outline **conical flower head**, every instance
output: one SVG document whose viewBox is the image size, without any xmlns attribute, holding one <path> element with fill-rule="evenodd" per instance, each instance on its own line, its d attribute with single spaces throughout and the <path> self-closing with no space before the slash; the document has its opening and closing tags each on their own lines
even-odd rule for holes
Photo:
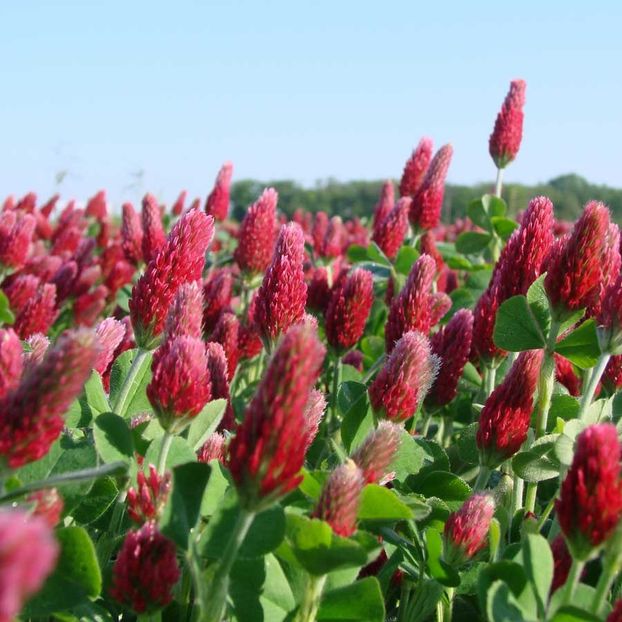
<svg viewBox="0 0 622 622">
<path fill-rule="evenodd" d="M 388 180 L 383 183 L 379 199 L 375 207 L 373 217 L 372 230 L 375 236 L 378 227 L 386 218 L 393 208 L 395 201 L 395 195 L 393 181 Z"/>
<path fill-rule="evenodd" d="M 433 141 L 429 138 L 423 137 L 420 141 L 405 165 L 399 187 L 400 197 L 414 196 L 422 183 L 431 161 L 433 150 Z"/>
<path fill-rule="evenodd" d="M 595 297 L 595 301 L 587 308 L 586 316 L 599 318 L 608 290 L 613 287 L 620 274 L 620 270 L 622 263 L 622 258 L 620 254 L 620 231 L 618 226 L 614 223 L 610 223 L 604 242 L 603 254 L 601 268 L 601 273 L 598 291 Z"/>
<path fill-rule="evenodd" d="M 48 337 L 39 333 L 37 333 L 28 338 L 26 342 L 28 349 L 23 355 L 24 370 L 34 367 L 41 363 L 50 345 L 50 341 Z"/>
<path fill-rule="evenodd" d="M 572 559 L 564 538 L 562 535 L 558 535 L 551 543 L 551 551 L 553 555 L 554 567 L 554 571 L 550 591 L 551 594 L 564 585 L 568 577 L 572 563 Z"/>
<path fill-rule="evenodd" d="M 497 386 L 488 398 L 480 414 L 479 424 L 476 439 L 480 455 L 480 464 L 494 468 L 515 454 L 527 438 L 533 406 L 533 396 L 536 388 L 543 356 L 543 350 L 534 350 L 521 353 L 501 384 Z"/>
<path fill-rule="evenodd" d="M 230 307 L 233 290 L 233 279 L 231 271 L 225 268 L 214 272 L 204 285 L 203 292 L 204 304 L 203 329 L 206 334 L 210 334 L 214 329 L 221 314 Z"/>
<path fill-rule="evenodd" d="M 593 201 L 586 205 L 582 215 L 577 221 L 570 236 L 558 240 L 553 247 L 546 262 L 547 275 L 544 284 L 550 302 L 555 313 L 562 316 L 574 311 L 587 307 L 595 303 L 598 297 L 605 255 L 607 234 L 610 226 L 609 210 L 601 203 Z"/>
<path fill-rule="evenodd" d="M 349 349 L 357 343 L 362 336 L 373 302 L 373 278 L 371 273 L 362 269 L 356 269 L 339 285 L 333 293 L 326 312 L 326 336 L 329 344 L 337 350 L 341 351 Z"/>
<path fill-rule="evenodd" d="M 164 246 L 154 259 L 150 261 L 145 272 L 134 286 L 129 304 L 131 318 L 137 345 L 144 348 L 153 348 L 157 343 L 164 326 L 166 316 L 170 305 L 177 291 L 182 284 L 200 280 L 205 262 L 205 254 L 214 234 L 213 219 L 199 211 L 193 210 L 185 213 L 175 225 L 168 237 Z"/>
<path fill-rule="evenodd" d="M 127 493 L 128 514 L 133 521 L 140 525 L 152 520 L 157 521 L 167 501 L 171 487 L 171 473 L 167 472 L 162 475 L 158 474 L 157 469 L 151 463 L 148 474 L 141 470 L 138 472 L 136 477 L 137 483 L 136 487 L 130 487 Z"/>
<path fill-rule="evenodd" d="M 168 313 L 165 325 L 165 332 L 168 340 L 176 337 L 185 335 L 195 338 L 200 339 L 202 335 L 203 307 L 203 294 L 200 282 L 196 281 L 182 284 L 176 293 Z"/>
<path fill-rule="evenodd" d="M 384 366 L 374 380 L 368 390 L 371 405 L 378 416 L 397 422 L 404 421 L 413 416 L 424 398 L 434 380 L 438 367 L 438 359 L 432 354 L 429 340 L 421 333 L 414 331 L 409 331 L 399 339 Z"/>
<path fill-rule="evenodd" d="M 99 374 L 103 374 L 112 362 L 115 353 L 125 336 L 126 329 L 123 323 L 113 318 L 106 318 L 98 324 L 95 331 L 98 339 L 99 347 L 97 357 L 94 363 L 94 368 Z"/>
<path fill-rule="evenodd" d="M 212 216 L 216 220 L 221 221 L 226 219 L 229 210 L 230 194 L 230 188 L 233 169 L 233 164 L 230 162 L 225 162 L 222 166 L 217 176 L 214 187 L 212 191 L 207 198 L 205 206 L 205 213 Z"/>
<path fill-rule="evenodd" d="M 7 394 L 19 384 L 23 369 L 23 350 L 20 340 L 12 329 L 0 329 L 0 399 L 4 398 Z"/>
<path fill-rule="evenodd" d="M 9 301 L 11 309 L 17 316 L 30 300 L 35 296 L 40 285 L 41 281 L 38 277 L 32 274 L 25 274 L 21 273 L 12 276 L 3 285 L 3 289 Z"/>
<path fill-rule="evenodd" d="M 212 399 L 225 399 L 227 402 L 225 412 L 217 430 L 232 430 L 235 426 L 235 418 L 230 399 L 230 393 L 228 367 L 225 351 L 220 343 L 210 342 L 206 344 L 207 366 L 211 383 L 211 387 Z"/>
<path fill-rule="evenodd" d="M 613 284 L 606 290 L 600 312 L 597 319 L 601 334 L 602 340 L 601 346 L 605 346 L 610 351 L 617 355 L 622 354 L 622 276 L 619 276 Z"/>
<path fill-rule="evenodd" d="M 318 211 L 315 215 L 312 228 L 311 235 L 313 243 L 314 252 L 321 257 L 321 253 L 329 224 L 329 218 L 325 211 Z"/>
<path fill-rule="evenodd" d="M 197 415 L 211 398 L 211 387 L 204 343 L 199 339 L 186 336 L 181 336 L 165 342 L 154 355 L 152 365 L 152 378 L 147 388 L 147 396 L 164 430 L 175 431 L 183 429 L 193 417 Z"/>
<path fill-rule="evenodd" d="M 576 374 L 572 364 L 569 360 L 556 353 L 554 354 L 555 363 L 555 380 L 566 388 L 571 396 L 578 397 L 581 395 L 581 380 Z"/>
<path fill-rule="evenodd" d="M 329 221 L 319 252 L 320 256 L 330 258 L 337 258 L 343 253 L 347 240 L 347 233 L 342 220 L 339 216 L 333 216 Z"/>
<path fill-rule="evenodd" d="M 503 169 L 514 160 L 519 150 L 522 138 L 525 96 L 526 84 L 524 80 L 513 80 L 510 84 L 510 88 L 495 122 L 494 128 L 489 140 L 489 152 L 498 169 Z"/>
<path fill-rule="evenodd" d="M 197 453 L 197 458 L 199 462 L 208 463 L 214 460 L 224 463 L 226 451 L 226 440 L 224 435 L 218 432 L 214 432 L 204 443 Z"/>
<path fill-rule="evenodd" d="M 255 305 L 255 322 L 260 332 L 267 341 L 273 342 L 292 325 L 300 321 L 304 314 L 307 295 L 307 288 L 304 278 L 303 264 L 304 260 L 304 235 L 298 224 L 290 223 L 281 228 L 273 256 L 257 294 Z"/>
<path fill-rule="evenodd" d="M 320 390 L 312 389 L 309 394 L 307 402 L 304 409 L 305 445 L 305 453 L 316 437 L 327 406 L 325 395 Z"/>
<path fill-rule="evenodd" d="M 495 504 L 491 495 L 484 493 L 476 493 L 464 502 L 460 509 L 450 515 L 445 523 L 443 538 L 445 543 L 444 552 L 446 562 L 451 565 L 459 566 L 473 558 L 475 554 L 485 546 L 488 533 L 495 509 Z"/>
<path fill-rule="evenodd" d="M 408 215 L 411 202 L 410 198 L 406 197 L 399 200 L 397 204 L 392 208 L 386 216 L 374 229 L 372 239 L 380 248 L 389 259 L 394 260 L 403 243 L 409 227 L 408 220 Z"/>
<path fill-rule="evenodd" d="M 436 268 L 433 258 L 428 255 L 421 255 L 411 269 L 406 283 L 400 293 L 392 300 L 385 328 L 385 339 L 387 352 L 391 352 L 396 342 L 405 332 L 414 330 L 427 334 L 434 323 L 436 315 L 433 309 L 432 287 Z"/>
<path fill-rule="evenodd" d="M 409 214 L 411 224 L 416 231 L 432 229 L 439 225 L 445 186 L 445 180 L 453 152 L 452 146 L 448 144 L 441 147 L 432 160 L 421 185 L 414 195 Z"/>
<path fill-rule="evenodd" d="M 376 430 L 372 431 L 352 455 L 352 459 L 362 471 L 365 483 L 377 483 L 387 475 L 388 468 L 397 454 L 401 442 L 402 428 L 394 423 L 387 421 L 381 421 Z"/>
<path fill-rule="evenodd" d="M 172 601 L 174 588 L 180 576 L 180 572 L 176 556 L 176 548 L 174 543 L 160 533 L 154 522 L 148 522 L 137 531 L 128 531 L 113 568 L 111 594 L 117 601 L 138 613 L 150 612 L 163 608 Z"/>
<path fill-rule="evenodd" d="M 163 227 L 160 207 L 156 198 L 150 194 L 146 194 L 142 203 L 142 228 L 143 232 L 142 245 L 142 255 L 145 262 L 149 262 L 155 257 L 166 242 L 166 235 Z"/>
<path fill-rule="evenodd" d="M 426 403 L 441 406 L 445 405 L 452 401 L 457 393 L 458 383 L 470 354 L 473 328 L 473 315 L 471 311 L 466 309 L 460 309 L 447 324 L 431 337 L 432 352 L 437 355 L 440 361 L 440 365 L 438 373 L 426 399 Z"/>
<path fill-rule="evenodd" d="M 364 484 L 364 478 L 362 472 L 352 459 L 348 461 L 335 469 L 329 477 L 323 489 L 312 517 L 326 521 L 331 527 L 334 533 L 343 537 L 350 537 L 356 530 L 356 520 L 361 494 Z"/>
<path fill-rule="evenodd" d="M 43 360 L 39 365 L 28 368 L 18 387 L 7 396 L 0 405 L 0 455 L 4 457 L 12 469 L 41 458 L 48 452 L 51 445 L 59 436 L 64 424 L 63 416 L 73 401 L 80 393 L 91 371 L 97 355 L 96 335 L 85 328 L 64 333 L 46 353 Z"/>
<path fill-rule="evenodd" d="M 0 622 L 14 622 L 28 598 L 40 590 L 45 580 L 55 567 L 60 547 L 55 540 L 52 528 L 41 518 L 18 509 L 10 509 L 6 508 L 0 509 Z"/>
<path fill-rule="evenodd" d="M 15 269 L 21 268 L 25 264 L 30 248 L 32 238 L 36 223 L 35 217 L 30 214 L 24 214 L 17 216 L 15 212 L 3 212 L 0 216 L 0 262 L 3 266 Z"/>
<path fill-rule="evenodd" d="M 618 599 L 614 604 L 613 609 L 607 618 L 605 622 L 622 622 L 622 599 Z"/>
<path fill-rule="evenodd" d="M 136 265 L 143 260 L 142 244 L 143 242 L 143 231 L 141 221 L 139 217 L 131 203 L 124 203 L 122 207 L 122 218 L 121 233 L 122 247 L 127 260 Z"/>
<path fill-rule="evenodd" d="M 101 190 L 88 200 L 85 210 L 85 214 L 99 220 L 104 220 L 107 216 L 107 202 L 105 190 Z"/>
<path fill-rule="evenodd" d="M 64 502 L 62 497 L 56 488 L 40 489 L 32 493 L 27 498 L 27 502 L 34 504 L 33 511 L 33 515 L 42 518 L 48 525 L 52 529 L 56 527 L 60 522 L 64 507 Z"/>
<path fill-rule="evenodd" d="M 276 210 L 278 194 L 272 187 L 264 190 L 259 199 L 250 206 L 240 226 L 238 236 L 238 244 L 234 252 L 234 259 L 242 271 L 251 274 L 257 274 L 263 272 L 268 266 L 273 255 L 277 232 L 277 225 Z"/>
<path fill-rule="evenodd" d="M 299 473 L 304 461 L 306 431 L 304 413 L 310 391 L 317 379 L 325 354 L 325 349 L 318 340 L 314 330 L 307 324 L 299 324 L 290 328 L 277 347 L 253 399 L 247 409 L 243 421 L 229 447 L 229 466 L 243 505 L 252 508 L 280 497 L 296 487 L 302 479 Z"/>
<path fill-rule="evenodd" d="M 620 476 L 621 447 L 618 439 L 616 427 L 612 424 L 605 423 L 593 425 L 587 428 L 577 437 L 576 448 L 572 464 L 562 485 L 560 498 L 556 503 L 556 510 L 560 526 L 573 557 L 584 560 L 588 558 L 592 550 L 600 546 L 612 534 L 622 515 L 622 480 Z"/>
<path fill-rule="evenodd" d="M 237 368 L 239 357 L 238 339 L 239 333 L 240 323 L 237 317 L 233 313 L 227 312 L 221 314 L 219 319 L 210 337 L 210 341 L 221 344 L 226 355 L 229 382 L 233 379 Z"/>
<path fill-rule="evenodd" d="M 187 191 L 181 191 L 171 208 L 171 213 L 175 216 L 179 216 L 183 213 L 184 209 L 185 202 L 187 195 Z"/>
<path fill-rule="evenodd" d="M 493 335 L 497 310 L 504 301 L 513 296 L 527 293 L 529 288 L 542 272 L 544 262 L 553 245 L 553 230 L 554 222 L 553 205 L 547 197 L 537 197 L 531 200 L 518 228 L 514 232 L 503 249 L 492 275 L 490 285 L 478 301 L 474 313 L 473 342 L 473 351 L 486 363 L 504 357 L 506 353 L 494 344 Z"/>
</svg>

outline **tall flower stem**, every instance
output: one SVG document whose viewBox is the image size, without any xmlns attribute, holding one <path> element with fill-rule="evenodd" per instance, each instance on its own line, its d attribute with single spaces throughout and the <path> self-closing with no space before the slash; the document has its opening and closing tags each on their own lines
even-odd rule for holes
<svg viewBox="0 0 622 622">
<path fill-rule="evenodd" d="M 229 574 L 238 554 L 240 548 L 251 525 L 256 512 L 241 508 L 236 522 L 224 552 L 223 557 L 215 571 L 209 587 L 209 598 L 202 616 L 202 622 L 222 622 L 229 586 Z"/>
<path fill-rule="evenodd" d="M 574 558 L 564 587 L 565 592 L 563 596 L 563 604 L 568 604 L 572 603 L 575 591 L 584 568 L 585 562 L 575 559 Z"/>
<path fill-rule="evenodd" d="M 601 378 L 606 368 L 611 356 L 609 353 L 602 353 L 599 358 L 595 367 L 590 370 L 586 385 L 581 399 L 578 417 L 579 420 L 583 420 L 592 401 Z"/>
<path fill-rule="evenodd" d="M 169 432 L 165 432 L 162 440 L 158 457 L 158 461 L 157 468 L 158 474 L 163 475 L 165 470 L 167 457 L 171 447 L 174 435 Z"/>
<path fill-rule="evenodd" d="M 315 622 L 321 601 L 321 596 L 324 585 L 326 581 L 326 575 L 318 576 L 309 575 L 305 591 L 302 602 L 295 617 L 294 622 Z"/>
<path fill-rule="evenodd" d="M 129 371 L 115 401 L 111 406 L 113 412 L 122 417 L 125 415 L 128 400 L 132 389 L 139 373 L 147 362 L 147 356 L 150 351 L 140 348 L 138 348 L 134 357 Z"/>
<path fill-rule="evenodd" d="M 473 489 L 476 492 L 484 489 L 488 483 L 489 478 L 491 472 L 489 467 L 480 464 L 478 475 L 474 484 Z"/>
<path fill-rule="evenodd" d="M 554 352 L 560 328 L 560 323 L 553 319 L 544 351 L 544 356 L 538 382 L 538 398 L 536 406 L 536 421 L 535 438 L 538 439 L 546 434 L 548 419 L 548 414 L 550 409 L 554 386 L 555 378 L 555 369 Z M 534 512 L 536 501 L 538 483 L 528 483 L 525 498 L 525 508 L 527 512 Z"/>
<path fill-rule="evenodd" d="M 524 484 L 524 480 L 517 475 L 515 473 L 513 476 L 512 499 L 512 505 L 511 510 L 512 516 L 519 510 L 523 507 Z"/>
<path fill-rule="evenodd" d="M 341 373 L 341 359 L 339 355 L 335 353 L 333 364 L 332 386 L 331 395 L 331 427 L 337 427 L 337 397 L 339 388 Z"/>
<path fill-rule="evenodd" d="M 503 177 L 504 169 L 502 168 L 497 168 L 497 172 L 495 186 L 495 196 L 501 199 L 502 195 Z"/>
<path fill-rule="evenodd" d="M 622 569 L 622 553 L 620 550 L 620 541 L 622 534 L 619 530 L 611 540 L 603 561 L 603 566 L 602 573 L 596 586 L 591 606 L 591 612 L 600 617 L 609 592 L 614 581 Z"/>
</svg>

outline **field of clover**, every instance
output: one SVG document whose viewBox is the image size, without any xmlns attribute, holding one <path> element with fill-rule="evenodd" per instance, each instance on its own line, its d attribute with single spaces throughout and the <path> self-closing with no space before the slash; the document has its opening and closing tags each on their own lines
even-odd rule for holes
<svg viewBox="0 0 622 622">
<path fill-rule="evenodd" d="M 526 83 L 513 80 L 489 139 L 489 151 L 498 173 L 494 192 L 473 200 L 464 221 L 441 223 L 441 205 L 453 147 L 422 139 L 406 163 L 398 186 L 388 181 L 363 221 L 298 211 L 289 220 L 279 212 L 277 192 L 267 187 L 238 224 L 228 218 L 232 165 L 224 164 L 207 199 L 187 205 L 185 192 L 169 207 L 147 193 L 139 213 L 127 202 L 119 220 L 100 191 L 83 207 L 57 198 L 40 205 L 35 194 L 5 200 L 0 217 L 0 620 L 241 622 L 622 621 L 622 479 L 621 475 L 622 285 L 619 229 L 602 203 L 589 202 L 575 223 L 557 221 L 549 198 L 535 197 L 511 218 L 503 198 L 503 173 L 520 151 Z"/>
</svg>

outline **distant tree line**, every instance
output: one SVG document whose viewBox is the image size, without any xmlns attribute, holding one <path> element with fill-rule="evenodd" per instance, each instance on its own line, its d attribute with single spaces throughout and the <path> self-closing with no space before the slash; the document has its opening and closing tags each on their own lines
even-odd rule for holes
<svg viewBox="0 0 622 622">
<path fill-rule="evenodd" d="M 234 182 L 231 193 L 234 218 L 241 218 L 249 204 L 253 203 L 264 188 L 272 185 L 279 193 L 279 208 L 290 216 L 298 207 L 313 212 L 322 210 L 332 215 L 337 214 L 345 218 L 370 216 L 378 199 L 383 180 L 339 182 L 333 179 L 328 179 L 308 188 L 290 180 L 263 182 L 251 179 Z M 579 215 L 584 204 L 591 199 L 602 201 L 610 207 L 615 221 L 622 223 L 622 190 L 590 183 L 579 175 L 571 174 L 557 177 L 544 184 L 531 186 L 509 183 L 504 186 L 503 196 L 508 204 L 509 214 L 514 215 L 525 209 L 530 199 L 538 195 L 546 195 L 554 202 L 557 218 L 573 220 Z M 469 201 L 491 191 L 493 187 L 493 182 L 470 186 L 447 185 L 443 210 L 443 220 L 450 222 L 464 215 Z"/>
</svg>

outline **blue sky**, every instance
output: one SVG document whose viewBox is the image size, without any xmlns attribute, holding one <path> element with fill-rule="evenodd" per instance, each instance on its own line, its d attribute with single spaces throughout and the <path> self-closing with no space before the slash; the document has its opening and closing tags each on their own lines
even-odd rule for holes
<svg viewBox="0 0 622 622">
<path fill-rule="evenodd" d="M 105 187 L 113 200 L 135 199 L 147 189 L 170 201 L 184 187 L 193 195 L 206 195 L 222 160 L 234 161 L 234 178 L 295 179 L 307 184 L 331 176 L 341 179 L 398 177 L 413 146 L 423 134 L 431 136 L 437 146 L 450 141 L 456 149 L 448 180 L 464 184 L 493 178 L 494 169 L 487 152 L 487 140 L 510 79 L 520 76 L 528 81 L 524 148 L 506 173 L 507 181 L 537 182 L 572 170 L 600 183 L 622 186 L 620 147 L 622 143 L 622 82 L 620 78 L 622 9 L 618 2 L 450 2 L 317 0 L 308 1 L 163 1 L 0 1 L 0 65 L 3 87 L 0 102 L 0 195 L 34 190 L 44 196 L 55 190 L 55 173 L 69 171 L 59 189 L 65 197 L 83 198 Z M 145 171 L 139 182 L 132 174 Z"/>
</svg>

